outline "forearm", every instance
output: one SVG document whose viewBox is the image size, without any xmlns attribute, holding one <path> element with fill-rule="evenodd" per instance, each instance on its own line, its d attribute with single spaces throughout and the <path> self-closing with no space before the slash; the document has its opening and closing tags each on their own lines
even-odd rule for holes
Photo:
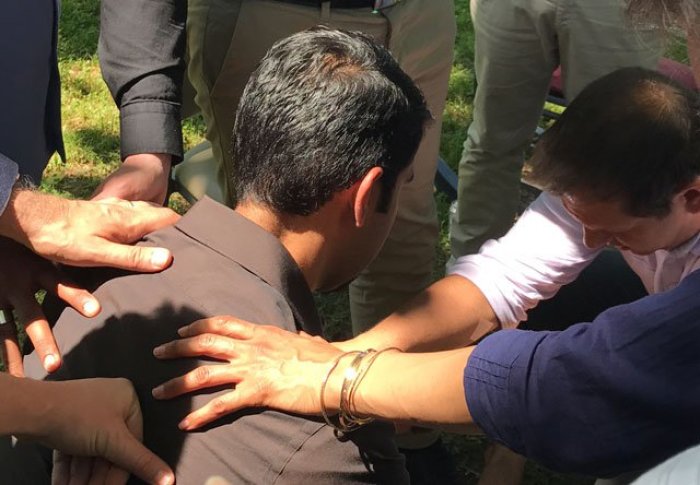
<svg viewBox="0 0 700 485">
<path fill-rule="evenodd" d="M 466 403 L 462 376 L 464 368 L 473 349 L 469 348 L 437 353 L 407 354 L 396 352 L 386 352 L 379 355 L 359 385 L 353 403 L 353 410 L 360 415 L 367 415 L 392 421 L 435 426 L 459 432 L 477 432 Z"/>
<path fill-rule="evenodd" d="M 31 438 L 36 438 L 44 431 L 47 426 L 45 418 L 50 415 L 51 401 L 54 394 L 47 389 L 51 384 L 30 379 L 14 377 L 4 373 L 0 373 L 0 435 L 19 435 Z"/>
<path fill-rule="evenodd" d="M 423 352 L 459 348 L 473 343 L 498 327 L 497 319 L 490 305 L 479 289 L 467 279 L 460 276 L 448 276 L 432 285 L 413 299 L 406 305 L 388 317 L 370 330 L 349 341 L 339 344 L 344 350 L 357 349 L 396 347 L 404 351 Z"/>
<path fill-rule="evenodd" d="M 66 210 L 62 199 L 28 189 L 22 189 L 14 188 L 12 192 L 4 212 L 0 215 L 0 235 L 9 238 L 31 248 L 39 241 L 31 241 L 34 233 L 39 229 L 50 229 L 46 227 L 49 223 L 43 221 L 55 221 L 54 224 L 60 225 L 64 218 L 59 216 Z M 52 232 L 57 235 L 63 230 L 60 226 L 45 232 Z"/>
</svg>

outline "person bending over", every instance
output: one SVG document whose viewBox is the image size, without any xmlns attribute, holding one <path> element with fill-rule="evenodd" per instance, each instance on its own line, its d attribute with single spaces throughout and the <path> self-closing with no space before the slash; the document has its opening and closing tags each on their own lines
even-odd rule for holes
<svg viewBox="0 0 700 485">
<path fill-rule="evenodd" d="M 700 441 L 700 422 L 696 417 L 700 399 L 700 358 L 697 351 L 700 328 L 700 97 L 656 72 L 636 67 L 613 72 L 587 86 L 544 137 L 535 151 L 534 172 L 548 191 L 535 200 L 505 237 L 487 242 L 478 254 L 458 259 L 452 273 L 373 329 L 337 346 L 313 339 L 226 318 L 203 320 L 180 331 L 184 338 L 156 349 L 156 354 L 166 359 L 184 355 L 211 356 L 228 362 L 213 368 L 214 379 L 201 372 L 163 383 L 153 392 L 162 399 L 213 385 L 237 384 L 226 400 L 228 407 L 198 409 L 183 420 L 184 428 L 195 429 L 217 416 L 254 404 L 303 413 L 321 413 L 320 394 L 324 393 L 327 413 L 342 411 L 348 415 L 457 426 L 473 431 L 475 424 L 490 438 L 553 469 L 597 476 L 610 476 L 643 470 Z M 514 329 L 528 310 L 572 280 L 608 245 L 617 246 L 650 295 L 603 312 L 590 323 L 581 322 L 561 332 L 535 332 Z M 476 345 L 458 349 L 485 331 L 503 327 Z M 370 352 L 389 347 L 424 353 Z M 365 351 L 359 361 L 339 349 Z M 359 368 L 363 378 L 346 373 L 347 368 Z M 214 354 L 202 345 L 229 350 Z"/>
</svg>

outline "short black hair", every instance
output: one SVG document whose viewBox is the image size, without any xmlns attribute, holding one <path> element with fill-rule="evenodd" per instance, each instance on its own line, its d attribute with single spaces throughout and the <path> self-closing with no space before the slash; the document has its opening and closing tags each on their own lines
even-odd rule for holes
<svg viewBox="0 0 700 485">
<path fill-rule="evenodd" d="M 274 44 L 249 80 L 238 107 L 233 135 L 234 186 L 237 198 L 257 201 L 279 213 L 306 215 L 314 213 L 339 191 L 348 188 L 375 166 L 383 168 L 382 191 L 377 210 L 385 210 L 399 173 L 411 163 L 422 137 L 425 124 L 431 118 L 423 96 L 387 50 L 362 33 L 316 27 L 293 35 Z"/>
<path fill-rule="evenodd" d="M 700 96 L 658 72 L 641 68 L 624 68 L 602 77 L 586 87 L 542 138 L 537 146 L 532 160 L 533 178 L 548 190 L 560 194 L 581 191 L 601 200 L 619 200 L 628 214 L 641 217 L 666 215 L 669 211 L 672 197 L 700 175 Z"/>
</svg>

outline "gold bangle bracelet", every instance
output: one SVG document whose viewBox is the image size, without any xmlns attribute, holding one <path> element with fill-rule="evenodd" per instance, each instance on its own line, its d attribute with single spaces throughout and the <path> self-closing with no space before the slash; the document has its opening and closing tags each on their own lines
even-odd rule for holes
<svg viewBox="0 0 700 485">
<path fill-rule="evenodd" d="M 331 375 L 337 368 L 340 362 L 344 357 L 362 353 L 359 351 L 351 351 L 342 354 L 337 357 L 327 374 L 321 385 L 320 394 L 320 403 L 322 416 L 327 425 L 333 428 L 337 435 L 339 433 L 346 433 L 352 430 L 349 429 L 341 424 L 343 423 L 338 424 L 334 423 L 331 419 L 328 412 L 325 399 L 325 393 L 328 381 Z"/>
<path fill-rule="evenodd" d="M 351 419 L 351 421 L 360 424 L 366 424 L 375 418 L 368 416 L 358 416 L 355 405 L 355 395 L 357 390 L 369 371 L 369 370 L 379 356 L 384 353 L 393 350 L 401 352 L 401 350 L 395 347 L 392 347 L 373 352 L 366 360 L 366 364 L 361 369 L 359 374 L 355 380 L 349 394 L 346 408 L 341 408 L 341 411 Z"/>
</svg>

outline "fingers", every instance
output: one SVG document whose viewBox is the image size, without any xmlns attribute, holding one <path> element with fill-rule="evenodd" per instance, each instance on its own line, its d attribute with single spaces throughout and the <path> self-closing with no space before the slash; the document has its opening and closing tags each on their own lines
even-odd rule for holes
<svg viewBox="0 0 700 485">
<path fill-rule="evenodd" d="M 214 399 L 199 409 L 191 413 L 178 424 L 179 428 L 186 431 L 197 429 L 226 415 L 252 405 L 246 401 L 244 393 L 238 390 L 229 392 Z"/>
<path fill-rule="evenodd" d="M 238 356 L 240 352 L 235 347 L 244 345 L 243 342 L 238 342 L 228 337 L 206 333 L 192 337 L 175 340 L 156 347 L 153 351 L 154 356 L 161 359 L 171 359 L 185 357 L 205 356 L 223 360 L 229 360 Z"/>
<path fill-rule="evenodd" d="M 75 485 L 79 484 L 98 485 L 122 485 L 126 484 L 129 478 L 129 473 L 120 468 L 114 466 L 104 459 L 99 459 L 79 458 L 54 450 L 51 483 L 53 485 Z"/>
<path fill-rule="evenodd" d="M 180 216 L 168 208 L 154 207 L 145 202 L 111 201 L 106 200 L 97 202 L 75 201 L 65 201 L 68 207 L 66 219 L 70 224 L 66 237 L 67 243 L 63 246 L 46 242 L 45 249 L 34 247 L 37 252 L 54 260 L 76 266 L 111 266 L 123 269 L 145 272 L 160 271 L 171 264 L 173 258 L 169 250 L 162 248 L 134 247 L 130 245 L 149 233 L 174 223 Z"/>
<path fill-rule="evenodd" d="M 60 298 L 85 317 L 94 317 L 102 310 L 99 301 L 88 291 L 77 286 L 62 276 L 58 270 L 52 268 L 51 270 L 42 272 L 38 277 L 38 281 L 41 287 L 52 293 Z"/>
<path fill-rule="evenodd" d="M 82 262 L 81 266 L 109 266 L 132 271 L 147 272 L 155 272 L 160 271 L 168 267 L 172 262 L 173 258 L 172 254 L 168 249 L 138 246 L 133 246 L 126 244 L 104 240 L 92 250 L 92 257 L 86 259 Z"/>
<path fill-rule="evenodd" d="M 129 432 L 125 429 L 114 442 L 110 443 L 105 458 L 118 467 L 131 473 L 147 483 L 158 485 L 172 485 L 175 481 L 174 473 L 166 463 L 149 450 Z"/>
<path fill-rule="evenodd" d="M 130 475 L 128 472 L 118 467 L 111 466 L 103 483 L 106 485 L 123 485 L 127 483 L 129 479 Z"/>
<path fill-rule="evenodd" d="M 59 350 L 51 329 L 38 303 L 33 297 L 24 300 L 15 302 L 15 309 L 20 322 L 23 322 L 26 334 L 32 343 L 37 354 L 40 359 L 45 370 L 50 373 L 58 369 L 61 364 L 61 359 Z"/>
<path fill-rule="evenodd" d="M 0 325 L 0 356 L 5 367 L 5 371 L 12 375 L 19 377 L 24 377 L 23 366 L 23 357 L 18 343 L 16 326 L 14 321 L 11 317 L 8 322 Z M 11 316 L 12 314 L 11 310 L 5 310 L 6 315 Z"/>
<path fill-rule="evenodd" d="M 222 477 L 218 476 L 214 476 L 207 479 L 207 480 L 204 485 L 232 485 L 232 484 Z"/>
<path fill-rule="evenodd" d="M 207 388 L 230 384 L 235 384 L 241 381 L 242 377 L 233 366 L 223 365 L 211 365 L 207 366 L 202 366 L 182 376 L 170 380 L 153 389 L 152 394 L 157 399 L 170 399 L 191 392 Z"/>
<path fill-rule="evenodd" d="M 253 338 L 257 329 L 262 326 L 255 324 L 229 316 L 217 316 L 198 320 L 189 325 L 183 327 L 178 330 L 178 334 L 183 337 L 190 337 L 204 333 L 210 333 L 222 335 L 242 340 L 247 340 Z"/>
<path fill-rule="evenodd" d="M 107 212 L 114 215 L 111 221 L 105 221 L 113 226 L 105 228 L 107 232 L 115 235 L 115 240 L 119 240 L 125 242 L 134 242 L 142 238 L 147 234 L 157 230 L 171 225 L 178 221 L 180 216 L 170 209 L 162 207 L 156 207 L 147 202 L 139 202 L 119 201 L 115 204 L 120 208 L 115 212 Z"/>
<path fill-rule="evenodd" d="M 68 485 L 70 480 L 70 473 L 72 457 L 58 450 L 54 450 L 53 455 L 53 463 L 51 485 Z"/>
<path fill-rule="evenodd" d="M 74 456 L 71 461 L 69 485 L 86 485 L 90 477 L 93 464 L 93 458 L 87 457 L 80 457 Z"/>
<path fill-rule="evenodd" d="M 97 458 L 92 460 L 92 467 L 87 484 L 90 485 L 105 485 L 109 472 L 112 467 L 110 463 L 102 459 Z M 123 483 L 127 482 L 125 480 Z"/>
</svg>

